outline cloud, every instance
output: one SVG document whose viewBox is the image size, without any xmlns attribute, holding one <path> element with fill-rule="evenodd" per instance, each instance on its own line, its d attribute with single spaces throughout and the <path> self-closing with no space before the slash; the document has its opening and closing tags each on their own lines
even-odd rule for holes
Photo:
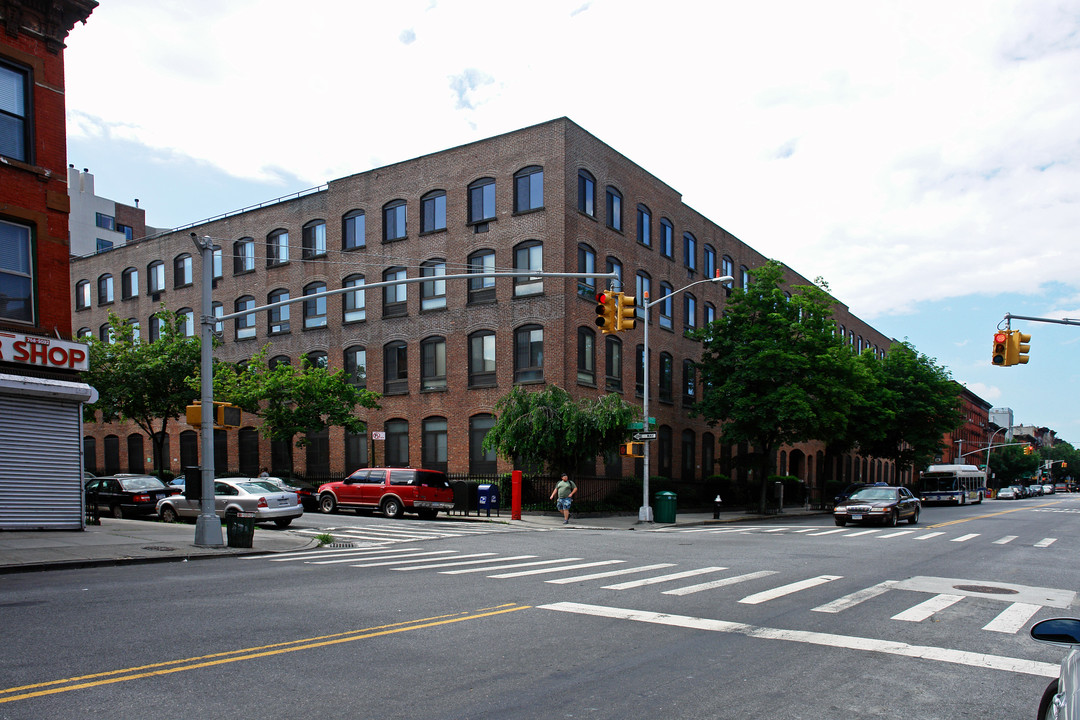
<svg viewBox="0 0 1080 720">
<path fill-rule="evenodd" d="M 468 68 L 461 73 L 450 77 L 450 87 L 457 99 L 455 107 L 459 109 L 476 109 L 474 97 L 477 90 L 494 83 L 494 78 L 488 74 L 474 68 Z"/>
</svg>

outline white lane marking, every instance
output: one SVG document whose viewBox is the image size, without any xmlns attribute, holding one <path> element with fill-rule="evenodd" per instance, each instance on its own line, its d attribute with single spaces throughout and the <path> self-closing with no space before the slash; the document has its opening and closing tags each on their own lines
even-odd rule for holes
<svg viewBox="0 0 1080 720">
<path fill-rule="evenodd" d="M 549 580 L 544 582 L 554 584 L 565 584 L 630 574 L 669 567 L 673 567 L 676 563 L 660 563 L 658 564 L 648 565 L 589 574 Z"/>
<path fill-rule="evenodd" d="M 778 587 L 771 590 L 753 594 L 743 598 L 737 602 L 744 604 L 758 604 L 790 594 L 814 587 L 842 578 L 842 576 L 823 575 Z"/>
<path fill-rule="evenodd" d="M 486 564 L 511 560 L 515 560 L 531 558 L 535 558 L 535 555 L 519 555 L 521 556 L 499 557 L 494 557 L 477 560 L 455 561 L 434 565 L 392 568 L 393 570 L 400 571 L 425 570 L 439 568 L 471 565 Z M 494 569 L 489 566 L 484 570 L 489 570 Z M 484 553 L 487 555 L 494 553 Z M 468 556 L 459 556 L 462 557 L 470 557 Z"/>
<path fill-rule="evenodd" d="M 886 592 L 894 588 L 898 581 L 887 580 L 872 586 L 852 593 L 820 606 L 811 609 L 815 612 L 836 613 L 847 609 Z"/>
<path fill-rule="evenodd" d="M 879 536 L 878 539 L 886 539 L 905 535 L 910 534 L 916 532 L 913 530 L 902 530 Z"/>
<path fill-rule="evenodd" d="M 1042 605 L 1022 603 L 1013 603 L 981 629 L 989 631 L 1013 634 L 1017 632 L 1041 609 Z"/>
<path fill-rule="evenodd" d="M 404 558 L 424 556 L 435 554 L 444 555 L 456 553 L 458 551 L 448 550 L 433 552 L 417 552 L 414 550 L 405 554 L 397 555 L 374 555 L 358 557 L 354 555 L 344 556 L 329 560 L 309 560 L 306 564 L 315 564 L 319 565 L 349 563 L 360 561 Z"/>
<path fill-rule="evenodd" d="M 768 533 L 772 533 L 783 532 L 787 530 L 787 528 L 772 528 L 764 530 L 761 532 Z"/>
<path fill-rule="evenodd" d="M 827 535 L 846 532 L 846 529 L 842 528 L 837 529 L 833 529 L 819 532 L 810 533 L 809 536 L 818 536 Z"/>
<path fill-rule="evenodd" d="M 848 534 L 843 537 L 847 538 L 851 538 L 881 532 L 881 530 L 877 529 L 870 529 L 868 530 L 864 530 Z"/>
<path fill-rule="evenodd" d="M 1057 538 L 1045 538 L 1034 544 L 1034 547 L 1039 548 L 1044 548 L 1056 542 Z"/>
<path fill-rule="evenodd" d="M 681 596 L 731 585 L 776 574 L 778 571 L 759 571 L 741 575 L 729 577 L 714 581 L 663 591 L 663 594 Z"/>
<path fill-rule="evenodd" d="M 931 577 L 926 576 L 916 576 L 898 582 L 897 589 L 910 590 L 923 593 L 936 594 L 958 594 L 970 597 L 977 597 L 1007 602 L 1023 602 L 1061 609 L 1069 608 L 1078 594 L 1074 591 L 1030 586 L 991 580 Z M 985 592 L 979 588 L 986 586 Z"/>
<path fill-rule="evenodd" d="M 274 562 L 323 557 L 340 557 L 344 555 L 360 555 L 389 552 L 399 553 L 404 552 L 415 552 L 417 548 L 393 548 L 382 546 L 383 547 L 351 548 L 327 548 L 312 550 L 297 551 L 277 554 L 268 560 Z M 239 556 L 244 560 L 256 559 L 268 559 L 263 556 Z"/>
<path fill-rule="evenodd" d="M 930 617 L 937 612 L 946 608 L 962 600 L 966 596 L 949 594 L 939 594 L 935 596 L 891 617 L 891 619 L 913 622 L 920 622 Z"/>
<path fill-rule="evenodd" d="M 448 553 L 452 553 L 457 551 L 432 551 L 434 552 L 418 553 L 414 555 L 376 562 L 368 562 L 350 565 L 350 567 L 362 568 L 398 565 L 408 563 L 426 563 L 438 561 L 447 559 L 444 557 L 418 557 L 421 555 L 444 555 Z M 488 552 L 486 553 L 480 553 L 457 555 L 456 559 L 491 556 L 496 553 Z"/>
<path fill-rule="evenodd" d="M 1061 667 L 1056 664 L 931 646 L 921 646 L 900 642 L 826 633 L 778 629 L 710 619 L 566 602 L 538 605 L 538 609 L 647 623 L 705 631 L 741 634 L 751 638 L 786 641 L 907 657 L 1051 678 L 1057 678 Z"/>
<path fill-rule="evenodd" d="M 918 537 L 912 539 L 914 540 L 924 540 L 933 538 L 944 534 L 944 532 L 931 532 L 924 535 Z"/>
<path fill-rule="evenodd" d="M 536 561 L 516 563 L 512 563 L 504 565 L 489 567 L 472 568 L 448 571 L 440 571 L 440 574 L 461 574 L 483 572 L 489 572 L 493 570 L 504 570 L 516 568 L 544 565 L 548 565 L 582 560 L 582 558 L 570 557 L 572 558 L 564 558 Z"/>
<path fill-rule="evenodd" d="M 969 540 L 979 536 L 981 534 L 975 533 L 963 535 L 957 538 L 952 539 L 951 542 L 965 542 Z"/>
<path fill-rule="evenodd" d="M 802 528 L 804 529 L 798 529 L 792 531 L 795 533 L 806 533 L 810 532 L 816 528 Z"/>
<path fill-rule="evenodd" d="M 671 580 L 680 579 L 725 570 L 725 567 L 707 567 L 697 569 L 653 577 L 635 581 L 630 581 L 613 585 L 603 586 L 603 589 L 621 590 L 628 589 L 670 581 Z"/>
<path fill-rule="evenodd" d="M 573 565 L 539 569 L 492 575 L 486 576 L 494 578 L 512 578 L 533 575 L 571 570 L 622 563 L 627 561 L 623 560 L 607 560 Z"/>
<path fill-rule="evenodd" d="M 997 540 L 993 541 L 993 544 L 1007 544 L 1015 539 L 1019 536 L 1011 535 L 1007 535 Z"/>
</svg>

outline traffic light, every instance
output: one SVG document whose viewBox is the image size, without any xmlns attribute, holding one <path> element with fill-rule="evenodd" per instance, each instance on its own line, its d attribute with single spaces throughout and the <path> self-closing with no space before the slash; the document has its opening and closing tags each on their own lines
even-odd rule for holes
<svg viewBox="0 0 1080 720">
<path fill-rule="evenodd" d="M 240 407 L 223 402 L 214 401 L 213 424 L 216 429 L 221 429 L 240 426 L 242 415 Z M 202 412 L 201 401 L 197 401 L 193 404 L 186 406 L 186 420 L 189 425 L 200 426 L 202 422 Z"/>
<path fill-rule="evenodd" d="M 1027 455 L 1032 455 L 1034 452 L 1034 447 L 1030 445 L 1024 447 L 1024 454 Z"/>
<path fill-rule="evenodd" d="M 644 443 L 640 442 L 630 442 L 619 445 L 619 455 L 624 456 L 638 458 L 644 458 Z"/>
<path fill-rule="evenodd" d="M 1008 338 L 1006 354 L 1006 365 L 1027 364 L 1029 360 L 1027 353 L 1031 347 L 1027 344 L 1031 341 L 1031 336 L 1017 331 L 1011 331 Z"/>
<path fill-rule="evenodd" d="M 618 296 L 616 322 L 616 330 L 620 332 L 634 329 L 636 324 L 636 299 L 633 295 L 629 295 L 619 292 Z"/>
<path fill-rule="evenodd" d="M 994 335 L 993 343 L 992 364 L 996 366 L 1005 366 L 1007 363 L 1007 345 L 1009 337 L 1008 333 L 999 330 Z"/>
<path fill-rule="evenodd" d="M 595 308 L 597 316 L 595 323 L 601 329 L 603 334 L 611 334 L 618 332 L 617 323 L 617 318 L 618 310 L 617 305 L 618 301 L 617 294 L 609 292 L 601 292 L 596 295 L 597 304 Z"/>
</svg>

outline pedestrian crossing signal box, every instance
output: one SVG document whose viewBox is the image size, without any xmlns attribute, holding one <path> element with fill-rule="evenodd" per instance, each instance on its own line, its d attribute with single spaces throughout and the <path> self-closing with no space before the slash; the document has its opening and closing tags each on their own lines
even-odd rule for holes
<svg viewBox="0 0 1080 720">
<path fill-rule="evenodd" d="M 630 442 L 619 445 L 619 455 L 624 456 L 638 458 L 644 458 L 644 443 L 640 442 Z"/>
<path fill-rule="evenodd" d="M 240 407 L 228 403 L 214 401 L 214 407 L 213 424 L 216 429 L 235 428 L 241 425 L 242 412 Z M 188 424 L 194 426 L 202 426 L 202 407 L 200 401 L 186 407 L 186 419 Z"/>
</svg>

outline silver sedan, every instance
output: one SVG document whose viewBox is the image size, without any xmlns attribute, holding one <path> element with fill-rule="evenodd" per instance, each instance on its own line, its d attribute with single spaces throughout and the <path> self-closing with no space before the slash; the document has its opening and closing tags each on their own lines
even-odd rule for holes
<svg viewBox="0 0 1080 720">
<path fill-rule="evenodd" d="M 1045 620 L 1035 624 L 1030 631 L 1031 637 L 1038 641 L 1064 648 L 1068 651 L 1061 663 L 1059 678 L 1051 682 L 1043 693 L 1037 717 L 1041 720 L 1080 720 L 1080 619 L 1070 618 L 1056 618 Z"/>
<path fill-rule="evenodd" d="M 303 509 L 295 493 L 283 491 L 271 483 L 255 478 L 219 478 L 214 481 L 214 497 L 215 511 L 218 517 L 226 518 L 238 512 L 254 513 L 256 522 L 272 521 L 280 528 L 288 527 L 292 520 L 303 515 Z M 190 499 L 182 495 L 175 495 L 163 499 L 157 503 L 157 517 L 166 522 L 174 522 L 186 519 L 196 519 L 200 513 L 200 500 Z"/>
</svg>

